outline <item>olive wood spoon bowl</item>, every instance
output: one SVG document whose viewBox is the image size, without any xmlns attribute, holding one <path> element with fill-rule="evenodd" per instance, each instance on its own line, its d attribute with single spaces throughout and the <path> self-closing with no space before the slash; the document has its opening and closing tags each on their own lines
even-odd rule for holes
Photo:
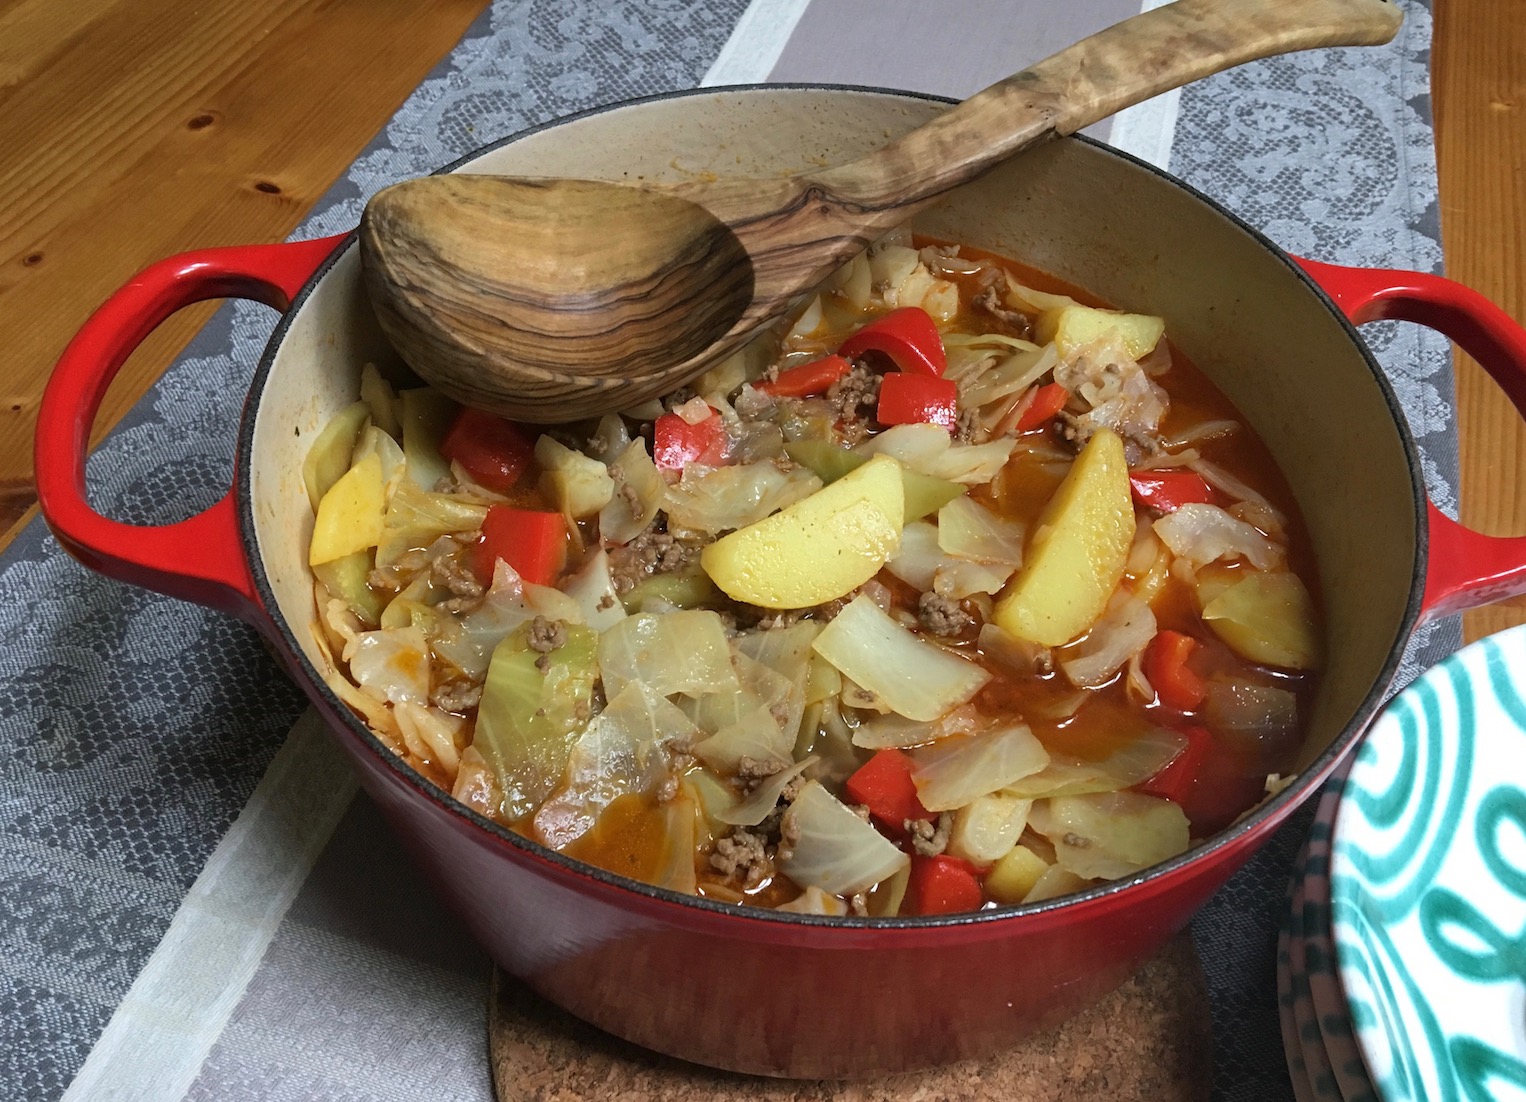
<svg viewBox="0 0 1526 1102">
<path fill-rule="evenodd" d="M 1179 0 L 1121 22 L 995 84 L 892 143 L 847 164 L 783 179 L 730 178 L 641 187 L 599 181 L 444 174 L 404 181 L 378 192 L 367 204 L 358 233 L 365 284 L 381 327 L 402 357 L 420 376 L 463 403 L 529 422 L 570 421 L 632 406 L 675 389 L 723 359 L 868 244 L 944 194 L 1047 138 L 1069 134 L 1161 92 L 1254 59 L 1313 47 L 1382 44 L 1395 36 L 1402 15 L 1388 0 Z"/>
</svg>

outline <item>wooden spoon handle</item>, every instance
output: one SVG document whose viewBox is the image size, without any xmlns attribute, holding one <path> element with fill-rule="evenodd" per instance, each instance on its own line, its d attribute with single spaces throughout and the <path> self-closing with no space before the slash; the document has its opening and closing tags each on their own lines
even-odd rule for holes
<svg viewBox="0 0 1526 1102">
<path fill-rule="evenodd" d="M 812 175 L 813 182 L 846 206 L 884 210 L 885 218 L 874 220 L 888 228 L 942 193 L 979 176 L 1019 150 L 1052 136 L 1066 135 L 1163 92 L 1248 61 L 1303 49 L 1340 45 L 1378 45 L 1394 38 L 1403 16 L 1390 0 L 1178 0 L 1107 28 L 982 91 L 916 131 L 856 161 Z"/>
</svg>

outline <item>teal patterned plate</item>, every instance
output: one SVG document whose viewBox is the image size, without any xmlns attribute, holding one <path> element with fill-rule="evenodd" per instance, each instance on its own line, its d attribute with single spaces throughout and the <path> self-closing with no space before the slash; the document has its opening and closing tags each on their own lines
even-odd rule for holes
<svg viewBox="0 0 1526 1102">
<path fill-rule="evenodd" d="M 1475 1102 L 1526 1098 L 1526 626 L 1476 642 L 1429 671 L 1393 700 L 1356 752 L 1336 818 L 1331 869 L 1331 911 L 1339 972 L 1361 1051 L 1382 1102 Z"/>
</svg>

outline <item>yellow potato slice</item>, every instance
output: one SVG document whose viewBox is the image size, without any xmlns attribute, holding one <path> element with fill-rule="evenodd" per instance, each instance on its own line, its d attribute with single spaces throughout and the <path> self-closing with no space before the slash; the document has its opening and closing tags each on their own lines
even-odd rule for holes
<svg viewBox="0 0 1526 1102">
<path fill-rule="evenodd" d="M 1061 355 L 1068 356 L 1078 348 L 1112 331 L 1116 333 L 1129 355 L 1137 361 L 1155 348 L 1164 332 L 1164 320 L 1157 316 L 1125 313 L 1072 304 L 1042 313 L 1037 328 L 1037 337 L 1042 342 L 1054 341 Z"/>
<path fill-rule="evenodd" d="M 721 538 L 704 549 L 700 564 L 719 588 L 734 599 L 762 607 L 780 609 L 809 607 L 842 597 L 874 576 L 898 547 L 905 514 L 901 465 L 890 456 L 878 455 L 832 483 L 772 515 Z"/>
<path fill-rule="evenodd" d="M 353 466 L 330 487 L 319 501 L 309 553 L 309 565 L 319 565 L 376 545 L 382 537 L 385 511 L 385 495 L 380 456 L 373 451 Z"/>
<path fill-rule="evenodd" d="M 1024 564 L 1004 590 L 993 612 L 994 623 L 1015 637 L 1046 646 L 1059 646 L 1077 637 L 1097 620 L 1120 582 L 1134 536 L 1135 522 L 1123 442 L 1112 430 L 1100 429 L 1087 443 L 1040 516 Z"/>
</svg>

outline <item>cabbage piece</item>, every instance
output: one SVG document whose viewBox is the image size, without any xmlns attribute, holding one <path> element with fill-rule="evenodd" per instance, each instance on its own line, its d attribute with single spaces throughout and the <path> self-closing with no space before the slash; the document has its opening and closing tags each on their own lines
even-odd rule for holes
<svg viewBox="0 0 1526 1102">
<path fill-rule="evenodd" d="M 1110 681 L 1130 659 L 1144 650 L 1157 633 L 1156 619 L 1148 604 L 1121 588 L 1114 593 L 1102 615 L 1081 640 L 1064 648 L 1059 652 L 1061 668 L 1071 682 L 1079 687 L 1098 687 Z"/>
<path fill-rule="evenodd" d="M 1049 753 L 1025 724 L 1016 724 L 942 740 L 932 746 L 912 751 L 912 778 L 922 805 L 930 811 L 951 810 L 962 807 L 977 798 L 999 791 L 1044 768 L 1049 761 Z"/>
<path fill-rule="evenodd" d="M 821 631 L 812 646 L 845 676 L 874 695 L 890 709 L 912 720 L 934 720 L 961 704 L 968 702 L 992 677 L 979 666 L 913 634 L 880 609 L 870 597 L 860 594 Z"/>
<path fill-rule="evenodd" d="M 392 565 L 410 551 L 427 548 L 442 535 L 471 532 L 480 529 L 489 507 L 467 496 L 426 492 L 405 478 L 395 489 L 388 504 L 382 539 L 377 549 L 376 564 L 382 568 Z"/>
<path fill-rule="evenodd" d="M 793 682 L 797 682 L 805 676 L 807 665 L 813 657 L 812 644 L 823 626 L 819 622 L 804 620 L 785 627 L 747 632 L 736 637 L 731 643 L 735 651 L 758 662 Z"/>
<path fill-rule="evenodd" d="M 947 554 L 982 563 L 996 563 L 1016 568 L 1022 564 L 1026 529 L 1022 523 L 1000 516 L 968 497 L 959 497 L 943 506 L 938 513 L 937 537 L 939 547 Z"/>
<path fill-rule="evenodd" d="M 631 681 L 640 681 L 663 697 L 680 692 L 692 695 L 738 691 L 739 684 L 730 659 L 730 648 L 720 617 L 710 610 L 675 611 L 660 615 L 643 613 L 627 617 L 608 628 L 599 639 L 599 666 L 603 676 L 606 695 L 613 698 Z"/>
<path fill-rule="evenodd" d="M 440 442 L 459 408 L 455 402 L 430 386 L 402 390 L 399 394 L 403 448 L 407 463 L 407 475 L 420 489 L 431 490 L 442 480 L 450 477 L 450 467 L 439 451 Z"/>
<path fill-rule="evenodd" d="M 1189 844 L 1189 824 L 1183 811 L 1171 801 L 1132 792 L 1115 792 L 1102 794 L 1060 797 L 1034 802 L 1027 824 L 1054 844 L 1058 866 L 1086 879 L 1120 879 L 1185 852 Z"/>
<path fill-rule="evenodd" d="M 448 781 L 453 781 L 459 768 L 460 756 L 457 744 L 466 719 L 433 707 L 428 707 L 412 702 L 403 702 L 394 706 L 394 715 L 404 742 L 411 753 L 422 762 L 430 762 L 442 771 Z"/>
<path fill-rule="evenodd" d="M 709 770 L 701 767 L 689 770 L 681 781 L 682 786 L 690 790 L 697 802 L 700 830 L 696 840 L 698 844 L 706 844 L 729 831 L 729 825 L 721 819 L 722 815 L 739 803 L 739 797 L 732 787 Z"/>
<path fill-rule="evenodd" d="M 900 544 L 895 554 L 887 561 L 886 566 L 890 573 L 918 590 L 932 590 L 935 574 L 947 558 L 939 545 L 939 533 L 936 526 L 928 522 L 918 521 L 904 525 Z"/>
<path fill-rule="evenodd" d="M 998 792 L 978 797 L 957 810 L 953 818 L 947 852 L 968 861 L 981 868 L 989 867 L 1002 858 L 1016 846 L 1024 830 L 1033 801 Z"/>
<path fill-rule="evenodd" d="M 1004 438 L 977 445 L 953 445 L 946 429 L 934 424 L 919 423 L 893 426 L 854 450 L 869 454 L 889 454 L 911 469 L 932 477 L 967 485 L 988 483 L 1002 469 L 1016 444 L 1015 438 Z"/>
<path fill-rule="evenodd" d="M 398 399 L 393 387 L 380 373 L 374 364 L 368 362 L 363 366 L 359 384 L 360 397 L 369 407 L 373 423 L 379 430 L 396 439 L 402 435 L 401 424 L 398 413 Z"/>
<path fill-rule="evenodd" d="M 1021 798 L 1037 798 L 1078 795 L 1115 791 L 1131 788 L 1155 775 L 1172 762 L 1187 746 L 1187 739 L 1181 733 L 1164 728 L 1153 728 L 1116 750 L 1106 758 L 1090 761 L 1053 753 L 1045 768 L 1005 787 L 1005 795 Z"/>
<path fill-rule="evenodd" d="M 696 733 L 685 715 L 648 686 L 633 682 L 612 699 L 607 706 L 577 737 L 566 760 L 566 780 L 533 816 L 533 834 L 550 848 L 562 849 L 588 832 L 604 810 L 620 796 L 650 793 L 671 776 L 672 762 L 669 746 L 688 744 Z"/>
<path fill-rule="evenodd" d="M 623 418 L 619 414 L 610 413 L 602 416 L 598 422 L 595 432 L 585 449 L 586 454 L 607 465 L 613 463 L 624 453 L 631 443 L 631 436 Z"/>
<path fill-rule="evenodd" d="M 784 833 L 795 842 L 778 856 L 778 869 L 803 888 L 816 887 L 829 894 L 850 896 L 867 890 L 909 864 L 908 856 L 815 781 L 808 781 L 785 813 Z"/>
<path fill-rule="evenodd" d="M 975 562 L 961 559 L 954 559 L 944 563 L 935 573 L 932 589 L 936 594 L 951 600 L 962 600 L 977 594 L 994 595 L 1000 591 L 1017 569 L 1013 566 L 1004 564 Z"/>
<path fill-rule="evenodd" d="M 407 461 L 405 453 L 394 437 L 372 424 L 363 429 L 358 438 L 352 460 L 352 465 L 359 462 L 369 455 L 374 454 L 380 459 L 386 496 L 389 502 L 398 487 L 406 478 Z"/>
<path fill-rule="evenodd" d="M 469 678 L 480 679 L 487 669 L 494 649 L 510 632 L 537 616 L 576 625 L 582 618 L 581 610 L 574 599 L 555 589 L 522 582 L 501 559 L 496 566 L 494 583 L 485 594 L 482 603 L 463 616 L 436 615 L 430 631 L 433 650 L 437 657 L 453 665 Z"/>
<path fill-rule="evenodd" d="M 714 733 L 692 749 L 696 756 L 721 772 L 735 773 L 744 757 L 756 762 L 783 766 L 791 763 L 804 708 L 803 691 L 805 672 L 804 667 L 791 679 L 737 651 L 731 657 L 741 691 L 710 693 L 680 706 L 703 729 Z"/>
<path fill-rule="evenodd" d="M 744 757 L 765 766 L 782 767 L 791 762 L 796 739 L 795 731 L 785 731 L 764 704 L 756 703 L 742 711 L 735 720 L 721 725 L 715 733 L 691 746 L 691 752 L 708 766 L 722 773 L 736 773 Z"/>
<path fill-rule="evenodd" d="M 914 721 L 895 714 L 883 715 L 862 723 L 853 731 L 852 740 L 854 745 L 867 749 L 899 748 L 903 749 L 931 744 L 952 735 L 969 734 L 988 724 L 971 705 L 957 708 L 933 722 Z"/>
<path fill-rule="evenodd" d="M 672 525 L 712 534 L 746 527 L 822 488 L 822 480 L 804 467 L 784 473 L 772 462 L 762 462 L 707 468 L 696 465 L 686 467 L 678 482 L 666 488 L 662 504 Z"/>
<path fill-rule="evenodd" d="M 966 407 L 982 406 L 1007 396 L 1027 390 L 1055 368 L 1058 362 L 1058 353 L 1053 343 L 1040 347 L 1031 345 L 1008 356 L 983 371 L 970 373 L 969 379 L 961 382 L 961 399 Z"/>
<path fill-rule="evenodd" d="M 614 587 L 607 553 L 600 549 L 562 583 L 562 591 L 576 602 L 582 613 L 582 619 L 589 627 L 601 632 L 623 619 L 627 614 Z"/>
<path fill-rule="evenodd" d="M 1024 904 L 1035 903 L 1080 891 L 1089 886 L 1091 881 L 1059 865 L 1050 865 L 1037 879 L 1031 888 L 1020 901 Z"/>
<path fill-rule="evenodd" d="M 1282 571 L 1274 573 L 1250 573 L 1208 602 L 1202 609 L 1203 620 L 1241 657 L 1260 664 L 1302 670 L 1317 668 L 1320 663 L 1321 641 L 1316 627 L 1313 601 L 1299 577 L 1291 572 Z"/>
<path fill-rule="evenodd" d="M 429 646 L 421 630 L 412 626 L 366 632 L 358 635 L 348 656 L 351 675 L 362 690 L 378 700 L 394 704 L 409 702 L 424 705 L 428 703 L 430 683 Z"/>
<path fill-rule="evenodd" d="M 324 494 L 350 468 L 355 447 L 370 418 L 370 408 L 364 401 L 358 401 L 331 417 L 310 447 L 304 460 L 303 477 L 311 506 L 315 511 Z"/>
<path fill-rule="evenodd" d="M 537 485 L 541 492 L 570 522 L 599 513 L 613 499 L 615 483 L 605 464 L 582 453 L 566 447 L 548 435 L 542 435 L 535 444 L 535 458 L 542 471 Z"/>
<path fill-rule="evenodd" d="M 719 812 L 717 816 L 722 822 L 749 827 L 758 825 L 774 810 L 785 790 L 794 779 L 815 763 L 815 758 L 807 758 L 773 774 L 760 783 L 749 797 L 732 807 Z"/>
<path fill-rule="evenodd" d="M 529 645 L 530 625 L 523 625 L 505 638 L 494 650 L 482 691 L 473 743 L 493 770 L 502 793 L 501 818 L 512 823 L 533 811 L 562 780 L 573 743 L 593 712 L 593 689 L 599 673 L 595 664 L 596 634 L 585 626 L 566 626 L 566 643 L 544 655 Z"/>
<path fill-rule="evenodd" d="M 373 566 L 373 556 L 369 549 L 354 552 L 345 556 L 312 566 L 313 574 L 324 586 L 330 595 L 345 602 L 369 627 L 380 623 L 382 615 L 382 600 L 379 594 L 369 586 L 368 579 Z"/>
<path fill-rule="evenodd" d="M 1258 570 L 1270 570 L 1283 561 L 1283 551 L 1254 527 L 1237 519 L 1221 508 L 1210 504 L 1189 503 L 1157 519 L 1153 526 L 1155 532 L 1175 556 L 1196 568 L 1213 561 L 1243 556 Z"/>
<path fill-rule="evenodd" d="M 648 575 L 618 598 L 627 613 L 649 612 L 658 614 L 676 610 L 700 608 L 717 603 L 721 598 L 720 591 L 697 562 L 679 572 Z"/>
<path fill-rule="evenodd" d="M 654 886 L 685 894 L 698 894 L 696 860 L 699 841 L 698 832 L 699 810 L 697 801 L 691 792 L 681 785 L 676 795 L 661 806 L 665 825 L 662 831 L 662 846 L 658 863 L 648 880 Z"/>
<path fill-rule="evenodd" d="M 661 506 L 666 486 L 647 451 L 645 439 L 632 440 L 608 468 L 617 491 L 599 513 L 601 537 L 610 543 L 627 543 L 649 526 Z"/>
</svg>

